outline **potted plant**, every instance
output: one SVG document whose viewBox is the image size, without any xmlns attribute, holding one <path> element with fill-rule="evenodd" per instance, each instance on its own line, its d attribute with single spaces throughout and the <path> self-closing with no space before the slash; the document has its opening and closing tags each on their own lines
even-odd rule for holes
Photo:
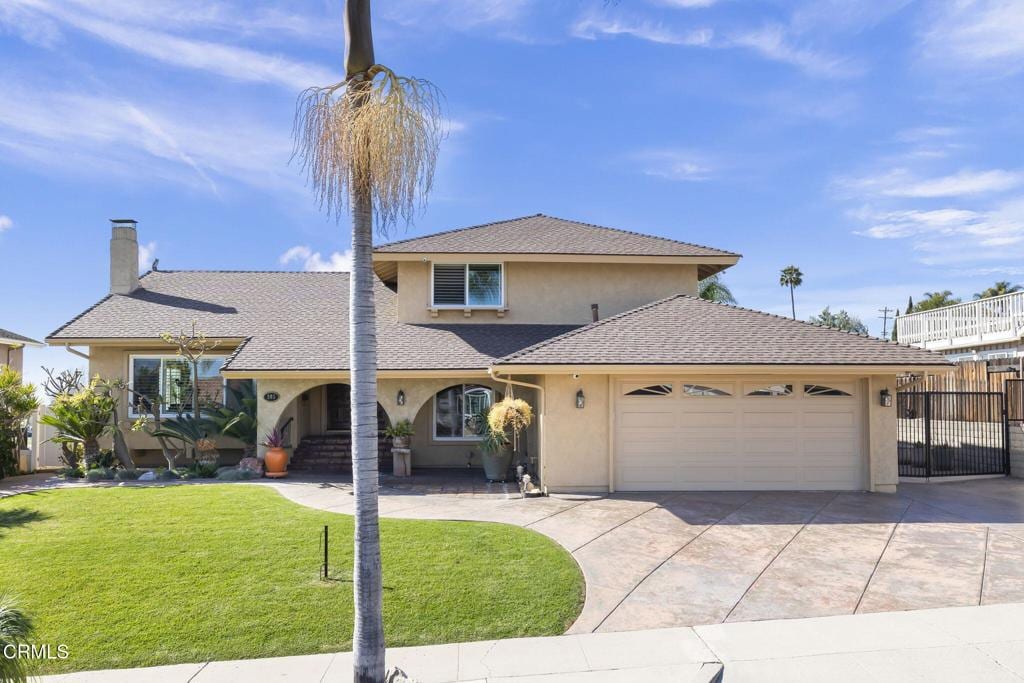
<svg viewBox="0 0 1024 683">
<path fill-rule="evenodd" d="M 405 449 L 409 448 L 410 438 L 414 433 L 412 423 L 407 419 L 403 419 L 386 428 L 385 435 L 392 439 L 392 448 Z"/>
<path fill-rule="evenodd" d="M 262 445 L 268 448 L 264 458 L 265 468 L 265 476 L 272 478 L 281 478 L 287 476 L 287 469 L 288 455 L 284 448 L 284 438 L 283 433 L 279 428 L 275 428 L 267 434 Z"/>
<path fill-rule="evenodd" d="M 480 446 L 483 466 L 486 479 L 490 482 L 507 480 L 513 456 L 511 442 L 504 432 L 491 430 L 485 418 L 483 425 Z"/>
<path fill-rule="evenodd" d="M 532 424 L 533 414 L 532 409 L 527 402 L 510 395 L 493 405 L 483 418 L 480 425 L 482 440 L 481 445 L 485 474 L 489 481 L 506 481 L 510 469 L 514 450 L 518 443 L 520 433 Z"/>
</svg>

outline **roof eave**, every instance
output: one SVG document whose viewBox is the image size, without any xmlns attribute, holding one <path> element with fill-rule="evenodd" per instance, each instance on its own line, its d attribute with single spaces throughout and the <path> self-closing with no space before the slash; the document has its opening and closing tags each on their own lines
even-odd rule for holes
<svg viewBox="0 0 1024 683">
<path fill-rule="evenodd" d="M 814 372 L 820 374 L 824 371 L 835 374 L 851 375 L 890 374 L 898 372 L 918 372 L 949 373 L 956 367 L 949 363 L 922 364 L 918 362 L 899 363 L 845 364 L 829 363 L 775 364 L 741 363 L 693 364 L 649 364 L 589 363 L 585 364 L 497 363 L 492 368 L 503 373 L 530 374 L 608 374 L 639 375 L 672 373 L 705 374 L 790 374 L 794 372 Z"/>
<path fill-rule="evenodd" d="M 677 255 L 620 254 L 553 253 L 549 252 L 485 252 L 463 251 L 451 252 L 426 251 L 422 252 L 373 252 L 373 263 L 381 263 L 417 261 L 450 262 L 469 257 L 480 260 L 542 262 L 562 263 L 566 262 L 603 263 L 657 263 L 715 265 L 728 266 L 736 264 L 743 255 L 737 254 Z"/>
</svg>

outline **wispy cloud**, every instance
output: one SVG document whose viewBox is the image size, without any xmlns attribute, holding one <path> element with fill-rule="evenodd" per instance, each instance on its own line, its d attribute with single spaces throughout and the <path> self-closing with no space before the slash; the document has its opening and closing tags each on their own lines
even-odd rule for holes
<svg viewBox="0 0 1024 683">
<path fill-rule="evenodd" d="M 935 0 L 932 21 L 922 38 L 922 49 L 927 59 L 952 67 L 983 68 L 1015 73 L 1024 68 L 1024 12 L 1018 0 Z"/>
<path fill-rule="evenodd" d="M 214 41 L 182 36 L 134 22 L 146 17 L 144 13 L 129 9 L 116 14 L 111 3 L 101 3 L 102 13 L 93 11 L 90 5 L 71 3 L 54 3 L 47 0 L 8 0 L 17 12 L 10 12 L 0 15 L 0 20 L 5 20 L 7 13 L 15 18 L 15 27 L 23 25 L 26 20 L 55 23 L 81 31 L 109 44 L 173 66 L 207 72 L 238 81 L 269 83 L 297 91 L 313 85 L 323 85 L 339 80 L 340 74 L 316 64 L 294 60 L 279 54 L 270 54 L 244 47 Z"/>
<path fill-rule="evenodd" d="M 300 264 L 304 271 L 322 272 L 351 271 L 352 259 L 352 251 L 346 249 L 344 253 L 338 252 L 333 252 L 324 258 L 320 252 L 315 252 L 307 245 L 297 245 L 287 250 L 279 259 L 280 265 Z"/>
<path fill-rule="evenodd" d="M 682 8 L 686 9 L 703 8 L 717 4 L 718 0 L 654 0 L 656 4 L 664 6 Z"/>
<path fill-rule="evenodd" d="M 1024 183 L 1024 173 L 1002 169 L 977 170 L 963 169 L 953 174 L 922 179 L 906 168 L 897 168 L 873 175 L 841 178 L 835 183 L 841 191 L 899 198 L 930 198 L 963 197 L 1003 192 L 1017 187 Z"/>
<path fill-rule="evenodd" d="M 692 152 L 681 150 L 646 150 L 633 155 L 633 160 L 637 163 L 644 174 L 673 181 L 693 182 L 709 180 L 713 177 L 714 169 L 701 155 Z"/>
<path fill-rule="evenodd" d="M 138 262 L 140 271 L 147 270 L 151 267 L 155 255 L 157 250 L 157 243 L 153 241 L 139 245 L 139 253 Z"/>
<path fill-rule="evenodd" d="M 12 228 L 14 224 L 12 219 L 8 216 L 0 213 L 0 234 Z"/>
<path fill-rule="evenodd" d="M 573 37 L 591 40 L 624 36 L 659 44 L 716 49 L 738 49 L 749 50 L 768 60 L 793 66 L 811 76 L 830 78 L 844 78 L 860 74 L 863 69 L 852 60 L 834 56 L 829 53 L 796 44 L 785 27 L 781 25 L 767 25 L 754 29 L 723 31 L 717 31 L 709 27 L 683 29 L 661 21 L 656 21 L 633 14 L 614 14 L 592 11 L 581 16 L 569 29 Z"/>
<path fill-rule="evenodd" d="M 30 90 L 14 85 L 15 78 L 0 82 L 0 147 L 4 148 L 3 161 L 33 168 L 56 168 L 72 174 L 87 173 L 90 177 L 117 176 L 138 179 L 170 180 L 217 193 L 220 178 L 268 189 L 301 188 L 302 182 L 296 170 L 287 166 L 291 151 L 289 131 L 269 128 L 239 115 L 205 107 L 185 108 L 148 102 L 144 105 L 115 95 L 105 96 L 93 93 Z"/>
</svg>

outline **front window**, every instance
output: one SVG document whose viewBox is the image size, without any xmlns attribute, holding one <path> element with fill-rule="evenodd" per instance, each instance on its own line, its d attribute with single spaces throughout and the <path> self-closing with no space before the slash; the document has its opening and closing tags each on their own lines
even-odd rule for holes
<svg viewBox="0 0 1024 683">
<path fill-rule="evenodd" d="M 438 392 L 434 399 L 434 436 L 438 439 L 477 439 L 482 432 L 481 416 L 494 404 L 494 393 L 492 389 L 477 385 L 457 385 Z"/>
<path fill-rule="evenodd" d="M 501 307 L 503 303 L 503 285 L 502 281 L 503 269 L 502 264 L 433 264 L 432 305 L 436 307 Z"/>
<path fill-rule="evenodd" d="M 191 413 L 193 393 L 193 381 L 191 363 L 177 356 L 131 357 L 131 386 L 133 390 L 131 409 L 133 415 L 148 414 L 148 404 L 159 396 L 163 399 L 161 411 L 164 415 Z M 224 357 L 207 357 L 200 360 L 198 367 L 198 395 L 200 404 L 223 404 L 225 400 L 225 383 L 220 373 Z"/>
</svg>

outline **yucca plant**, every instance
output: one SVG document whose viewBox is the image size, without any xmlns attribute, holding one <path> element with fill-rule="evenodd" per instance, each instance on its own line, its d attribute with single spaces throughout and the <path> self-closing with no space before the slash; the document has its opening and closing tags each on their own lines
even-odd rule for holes
<svg viewBox="0 0 1024 683">
<path fill-rule="evenodd" d="M 22 683 L 28 680 L 24 659 L 8 656 L 4 653 L 16 652 L 19 645 L 26 643 L 33 630 L 32 621 L 28 615 L 19 609 L 11 596 L 4 594 L 0 594 L 0 681 L 7 683 Z"/>
</svg>

